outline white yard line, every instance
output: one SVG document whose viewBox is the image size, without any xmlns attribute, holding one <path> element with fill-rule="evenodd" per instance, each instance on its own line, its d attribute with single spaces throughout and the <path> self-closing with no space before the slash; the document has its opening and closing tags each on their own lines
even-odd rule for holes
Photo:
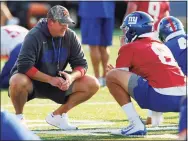
<svg viewBox="0 0 188 141">
<path fill-rule="evenodd" d="M 34 133 L 47 134 L 60 134 L 75 135 L 108 135 L 117 130 L 120 130 L 118 129 L 83 129 L 79 130 L 61 131 L 63 130 L 55 131 L 41 131 L 43 130 L 39 131 L 33 131 Z M 144 139 L 145 138 L 160 138 L 165 139 L 163 138 L 177 139 L 178 137 L 177 135 L 169 134 L 165 134 L 161 135 L 148 135 L 144 136 Z M 136 136 L 137 137 L 143 137 L 143 136 Z M 134 136 L 132 136 L 132 137 L 136 137 Z"/>
<path fill-rule="evenodd" d="M 114 122 L 102 121 L 92 121 L 86 120 L 88 121 L 80 120 L 70 120 L 70 122 L 77 126 L 84 125 L 96 125 L 94 126 L 99 125 L 97 126 L 104 125 L 111 125 L 116 124 Z M 28 127 L 38 127 L 51 126 L 49 124 L 45 123 L 44 122 L 46 121 L 42 122 L 41 124 L 37 123 L 27 124 Z M 27 120 L 26 123 L 28 123 Z"/>
<path fill-rule="evenodd" d="M 68 120 L 72 123 L 78 126 L 83 125 L 111 125 L 115 124 L 115 122 L 111 122 L 102 120 Z M 179 129 L 176 127 L 179 125 L 175 124 L 170 124 L 168 125 L 161 125 L 157 127 L 147 127 L 148 132 L 149 131 L 153 131 L 168 130 L 175 130 Z M 47 126 L 48 124 L 47 125 L 45 120 L 26 120 L 26 124 L 27 123 L 29 127 L 38 127 Z"/>
<path fill-rule="evenodd" d="M 82 104 L 86 105 L 105 105 L 118 104 L 115 102 L 87 102 Z M 29 107 L 43 107 L 46 106 L 44 107 L 49 106 L 58 106 L 61 104 L 27 104 L 24 106 Z M 11 104 L 4 104 L 6 105 L 1 105 L 1 107 L 13 107 L 13 105 Z"/>
<path fill-rule="evenodd" d="M 154 138 L 157 139 L 155 138 L 161 139 L 159 138 L 164 139 L 166 138 L 167 140 L 167 138 L 170 139 L 178 139 L 178 136 L 173 134 L 164 134 L 162 135 L 147 135 L 143 138 Z"/>
</svg>

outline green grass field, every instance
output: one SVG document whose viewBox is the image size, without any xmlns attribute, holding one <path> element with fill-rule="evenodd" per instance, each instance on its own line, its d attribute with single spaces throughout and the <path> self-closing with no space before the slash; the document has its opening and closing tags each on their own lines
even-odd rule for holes
<svg viewBox="0 0 188 141">
<path fill-rule="evenodd" d="M 90 100 L 79 105 L 73 109 L 69 113 L 70 122 L 79 126 L 79 130 L 75 131 L 61 131 L 61 130 L 49 125 L 45 122 L 45 118 L 49 112 L 51 112 L 59 106 L 59 105 L 52 101 L 48 100 L 35 99 L 27 103 L 24 110 L 24 114 L 27 122 L 28 128 L 38 135 L 44 140 L 177 140 L 177 132 L 179 113 L 164 113 L 164 120 L 163 124 L 159 127 L 155 127 L 147 126 L 148 132 L 146 136 L 134 137 L 130 137 L 114 136 L 109 133 L 114 130 L 119 129 L 128 125 L 127 117 L 126 116 L 120 107 L 109 93 L 108 89 L 105 87 L 99 90 Z M 115 64 L 116 59 L 119 46 L 119 35 L 118 37 L 119 30 L 114 33 L 113 43 L 113 47 L 110 48 L 110 63 Z M 7 91 L 1 91 L 1 108 L 2 108 L 14 114 L 14 110 L 11 102 L 7 95 Z M 88 72 L 86 73 L 93 75 L 92 67 L 89 56 L 89 51 L 87 46 L 83 46 L 89 66 Z M 141 110 L 134 100 L 134 104 L 139 115 L 145 120 L 147 116 L 147 110 Z M 1 68 L 5 62 L 2 61 L 1 60 Z"/>
</svg>

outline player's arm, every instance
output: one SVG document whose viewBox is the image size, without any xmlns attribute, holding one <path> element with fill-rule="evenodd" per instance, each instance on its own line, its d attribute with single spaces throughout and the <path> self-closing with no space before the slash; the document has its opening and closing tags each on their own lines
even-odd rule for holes
<svg viewBox="0 0 188 141">
<path fill-rule="evenodd" d="M 135 11 L 137 11 L 137 9 L 138 7 L 136 2 L 128 2 L 127 7 L 127 9 L 123 19 L 129 14 Z"/>
<path fill-rule="evenodd" d="M 169 11 L 166 11 L 164 15 L 164 17 L 170 16 L 170 15 Z"/>
<path fill-rule="evenodd" d="M 170 12 L 168 11 L 170 11 L 170 7 L 169 2 L 165 2 L 166 6 L 166 12 L 164 13 L 164 17 L 169 16 L 170 16 Z"/>
</svg>

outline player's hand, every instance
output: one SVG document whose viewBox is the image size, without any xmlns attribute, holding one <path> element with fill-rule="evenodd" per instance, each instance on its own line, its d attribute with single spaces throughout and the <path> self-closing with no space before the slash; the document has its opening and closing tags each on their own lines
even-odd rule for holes
<svg viewBox="0 0 188 141">
<path fill-rule="evenodd" d="M 59 88 L 60 90 L 62 85 L 65 81 L 63 78 L 59 77 L 52 77 L 49 82 L 50 85 L 51 83 L 51 85 Z"/>
<path fill-rule="evenodd" d="M 72 83 L 72 79 L 71 75 L 63 71 L 59 71 L 59 74 L 64 76 L 66 80 L 62 83 L 61 88 L 61 89 L 65 91 L 65 90 L 69 90 L 68 89 Z"/>
<path fill-rule="evenodd" d="M 107 66 L 107 70 L 106 68 L 107 73 L 111 70 L 115 68 L 113 65 L 109 64 Z"/>
</svg>

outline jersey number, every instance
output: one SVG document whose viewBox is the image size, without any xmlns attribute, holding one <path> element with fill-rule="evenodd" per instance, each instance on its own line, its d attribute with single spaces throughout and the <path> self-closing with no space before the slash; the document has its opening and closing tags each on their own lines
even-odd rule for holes
<svg viewBox="0 0 188 141">
<path fill-rule="evenodd" d="M 157 21 L 160 13 L 160 3 L 158 2 L 154 2 L 150 1 L 149 4 L 148 9 L 148 13 L 153 16 L 154 20 Z"/>
<path fill-rule="evenodd" d="M 172 66 L 176 66 L 177 64 L 177 63 L 174 58 L 171 52 L 168 48 L 164 48 L 162 49 L 158 48 L 154 45 L 152 45 L 151 49 L 152 49 L 154 53 L 158 56 L 159 60 L 164 64 Z"/>
<path fill-rule="evenodd" d="M 178 42 L 180 49 L 184 49 L 187 48 L 188 44 L 188 39 L 186 42 L 186 39 L 182 37 L 178 39 Z"/>
</svg>

